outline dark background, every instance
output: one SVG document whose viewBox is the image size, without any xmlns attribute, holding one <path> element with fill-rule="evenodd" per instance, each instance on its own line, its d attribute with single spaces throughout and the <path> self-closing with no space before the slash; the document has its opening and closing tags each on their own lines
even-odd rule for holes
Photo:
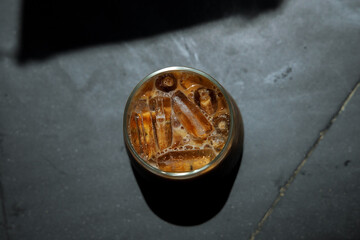
<svg viewBox="0 0 360 240">
<path fill-rule="evenodd" d="M 162 2 L 133 1 L 125 4 L 120 1 L 84 2 L 2 0 L 0 6 L 0 239 L 251 239 L 360 239 L 360 209 L 360 148 L 360 95 L 359 91 L 360 69 L 360 1 L 339 1 L 335 0 L 313 1 L 261 1 L 257 0 L 237 1 L 184 1 L 172 5 Z M 232 94 L 244 117 L 245 135 L 244 153 L 241 162 L 227 180 L 202 184 L 199 193 L 193 186 L 187 199 L 183 195 L 175 201 L 151 197 L 151 191 L 147 191 L 131 167 L 122 137 L 122 117 L 126 100 L 134 86 L 149 73 L 161 68 L 175 65 L 182 65 L 201 69 L 214 77 Z M 173 192 L 165 183 L 155 190 L 159 194 Z M 180 186 L 183 193 L 187 189 Z"/>
<path fill-rule="evenodd" d="M 129 1 L 109 0 L 101 2 L 95 1 L 54 1 L 39 0 L 35 1 L 22 1 L 21 34 L 19 60 L 22 62 L 32 58 L 44 58 L 62 51 L 68 51 L 73 49 L 116 42 L 126 41 L 137 38 L 142 38 L 161 33 L 185 28 L 193 25 L 226 17 L 236 14 L 240 14 L 249 18 L 255 17 L 263 12 L 274 9 L 281 4 L 282 0 L 269 0 L 265 1 L 255 0 L 242 0 L 238 1 L 230 0 L 219 1 L 211 0 L 203 0 L 195 1 L 185 0 L 180 3 L 172 4 L 166 1 Z"/>
</svg>

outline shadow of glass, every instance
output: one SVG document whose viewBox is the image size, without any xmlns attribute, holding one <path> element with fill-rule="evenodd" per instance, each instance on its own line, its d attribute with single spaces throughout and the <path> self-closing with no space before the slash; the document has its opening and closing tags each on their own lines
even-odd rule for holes
<svg viewBox="0 0 360 240">
<path fill-rule="evenodd" d="M 143 170 L 137 162 L 132 158 L 130 153 L 128 153 L 131 159 L 132 169 L 138 184 L 146 202 L 150 208 L 157 216 L 166 221 L 175 225 L 190 226 L 202 224 L 215 216 L 224 206 L 228 198 L 240 167 L 242 155 L 242 152 L 237 162 L 230 171 L 224 171 L 220 165 L 218 169 L 196 179 L 190 180 L 184 180 L 178 181 L 163 179 Z"/>
<path fill-rule="evenodd" d="M 224 0 L 220 1 L 210 0 L 200 0 L 196 1 L 184 0 L 174 5 L 164 1 L 147 1 L 143 0 L 133 1 L 121 1 L 117 0 L 93 1 L 46 0 L 28 1 L 23 0 L 22 6 L 20 43 L 18 55 L 18 62 L 23 63 L 31 59 L 44 59 L 60 52 L 68 51 L 89 46 L 116 42 L 146 37 L 164 32 L 183 28 L 203 22 L 213 20 L 235 14 L 241 14 L 246 17 L 254 17 L 265 11 L 277 8 L 283 0 Z"/>
</svg>

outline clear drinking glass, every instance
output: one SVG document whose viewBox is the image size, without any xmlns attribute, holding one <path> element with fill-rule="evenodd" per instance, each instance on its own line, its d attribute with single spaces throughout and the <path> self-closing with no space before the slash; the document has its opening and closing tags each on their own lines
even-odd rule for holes
<svg viewBox="0 0 360 240">
<path fill-rule="evenodd" d="M 212 77 L 206 73 L 199 70 L 187 67 L 174 66 L 161 69 L 150 74 L 140 81 L 131 93 L 127 101 L 124 112 L 123 121 L 123 134 L 125 143 L 133 164 L 134 169 L 142 175 L 153 176 L 157 176 L 163 179 L 179 180 L 192 179 L 196 179 L 202 176 L 213 174 L 218 174 L 222 175 L 227 174 L 231 171 L 240 160 L 242 155 L 243 147 L 244 129 L 241 114 L 234 100 L 224 88 Z M 136 150 L 131 142 L 129 130 L 129 123 L 131 115 L 131 110 L 136 106 L 133 106 L 133 99 L 141 88 L 148 82 L 161 74 L 173 73 L 182 72 L 198 75 L 210 81 L 219 90 L 226 100 L 228 106 L 230 119 L 229 122 L 228 137 L 221 151 L 208 163 L 200 168 L 189 171 L 181 172 L 172 172 L 162 170 L 145 160 Z"/>
</svg>

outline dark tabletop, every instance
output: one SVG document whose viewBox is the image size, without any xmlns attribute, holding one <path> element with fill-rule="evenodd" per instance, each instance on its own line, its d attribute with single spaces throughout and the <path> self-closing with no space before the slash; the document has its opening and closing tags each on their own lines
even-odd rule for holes
<svg viewBox="0 0 360 240">
<path fill-rule="evenodd" d="M 36 4 L 18 0 L 2 0 L 0 7 L 0 240 L 42 239 L 255 239 L 360 239 L 360 1 L 351 0 L 295 1 L 201 1 L 195 4 L 189 1 L 174 6 L 138 1 L 125 6 L 118 1 L 93 4 L 74 4 L 69 1 L 40 1 Z M 146 75 L 161 68 L 176 65 L 193 67 L 205 71 L 217 79 L 234 98 L 242 113 L 245 131 L 244 151 L 241 164 L 226 200 L 215 215 L 195 224 L 180 224 L 168 220 L 156 213 L 146 200 L 136 179 L 124 145 L 122 130 L 124 105 L 132 89 Z M 217 201 L 215 192 L 208 202 Z"/>
</svg>

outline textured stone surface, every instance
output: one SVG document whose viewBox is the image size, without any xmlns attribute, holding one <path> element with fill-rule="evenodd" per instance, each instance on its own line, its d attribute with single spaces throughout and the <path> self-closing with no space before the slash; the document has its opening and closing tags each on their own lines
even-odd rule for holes
<svg viewBox="0 0 360 240">
<path fill-rule="evenodd" d="M 160 239 L 221 239 L 248 238 L 277 195 L 279 189 L 292 173 L 314 141 L 359 79 L 360 47 L 360 26 L 359 1 L 285 1 L 273 11 L 262 12 L 250 18 L 240 14 L 190 26 L 186 28 L 122 42 L 90 47 L 67 52 L 62 52 L 41 61 L 30 61 L 23 65 L 18 65 L 15 52 L 19 49 L 20 1 L 1 1 L 0 42 L 1 51 L 0 68 L 0 130 L 2 138 L 1 172 L 6 202 L 10 239 L 139 239 L 149 236 Z M 228 200 L 219 214 L 200 225 L 188 227 L 174 225 L 166 222 L 155 215 L 146 204 L 132 172 L 124 146 L 122 132 L 122 118 L 125 102 L 132 88 L 147 74 L 158 69 L 172 65 L 182 65 L 194 67 L 204 71 L 215 77 L 232 95 L 242 111 L 245 127 L 245 145 L 242 163 Z"/>
<path fill-rule="evenodd" d="M 2 239 L 6 239 L 5 230 L 3 226 L 0 226 L 0 238 Z"/>
<path fill-rule="evenodd" d="M 360 151 L 359 147 L 360 139 L 360 91 L 358 90 L 347 106 L 345 110 L 337 119 L 306 164 L 273 213 L 259 235 L 258 239 L 360 239 L 360 232 L 358 226 L 360 226 L 360 188 L 359 184 L 360 174 Z"/>
<path fill-rule="evenodd" d="M 5 226 L 5 216 L 2 208 L 1 206 L 0 212 L 0 239 L 6 239 Z M 2 207 L 3 202 L 2 198 L 0 196 L 0 203 Z"/>
</svg>

